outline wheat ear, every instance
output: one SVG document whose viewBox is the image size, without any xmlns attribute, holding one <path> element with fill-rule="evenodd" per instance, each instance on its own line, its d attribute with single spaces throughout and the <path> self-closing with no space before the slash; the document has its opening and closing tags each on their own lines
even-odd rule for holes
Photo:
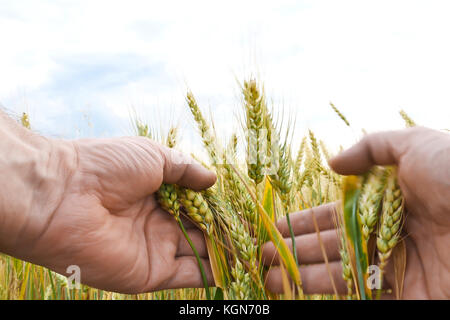
<svg viewBox="0 0 450 320">
<path fill-rule="evenodd" d="M 381 275 L 382 275 L 393 249 L 399 240 L 401 228 L 403 212 L 403 199 L 402 194 L 397 182 L 396 170 L 393 167 L 387 179 L 382 208 L 381 218 L 379 228 L 378 230 L 377 245 L 379 260 L 379 266 Z"/>
<path fill-rule="evenodd" d="M 177 139 L 178 131 L 177 127 L 171 127 L 169 131 L 166 140 L 166 144 L 169 148 L 173 148 L 175 147 L 177 143 Z"/>
<path fill-rule="evenodd" d="M 162 184 L 157 193 L 157 197 L 158 201 L 162 208 L 172 214 L 177 221 L 179 218 L 179 213 L 180 205 L 177 193 L 176 186 L 171 184 Z"/>
<path fill-rule="evenodd" d="M 406 126 L 409 127 L 413 127 L 417 125 L 412 119 L 404 110 L 400 110 L 399 112 L 401 116 L 405 122 Z"/>
<path fill-rule="evenodd" d="M 262 148 L 264 136 L 262 130 L 264 126 L 264 109 L 265 107 L 264 98 L 260 90 L 257 85 L 256 81 L 252 79 L 244 82 L 243 90 L 242 88 L 245 104 L 245 108 L 247 132 L 247 156 L 248 176 L 254 181 L 255 185 L 261 183 L 264 177 L 263 172 L 265 162 Z"/>
<path fill-rule="evenodd" d="M 28 114 L 24 112 L 23 113 L 20 119 L 22 126 L 28 129 L 31 129 L 31 127 Z"/>
<path fill-rule="evenodd" d="M 245 270 L 241 262 L 237 258 L 235 264 L 231 271 L 234 281 L 230 283 L 230 288 L 233 296 L 238 300 L 247 300 L 252 299 L 251 282 L 251 278 L 249 274 Z"/>
<path fill-rule="evenodd" d="M 346 251 L 345 235 L 341 235 L 341 248 L 339 252 L 340 252 L 342 267 L 342 276 L 347 286 L 347 294 L 350 298 L 351 297 L 353 293 L 353 280 L 352 271 L 351 267 L 350 260 L 347 250 Z"/>
<path fill-rule="evenodd" d="M 208 235 L 212 234 L 214 228 L 213 225 L 214 219 L 211 211 L 206 200 L 205 200 L 200 192 L 196 192 L 187 188 L 179 187 L 177 190 L 178 197 L 188 216 L 195 222 L 199 225 L 201 229 L 205 231 Z"/>
<path fill-rule="evenodd" d="M 230 203 L 232 207 L 238 209 L 235 211 L 241 211 L 247 221 L 251 224 L 254 231 L 257 230 L 257 219 L 256 208 L 254 203 L 244 186 L 231 168 L 230 164 L 228 163 L 228 159 L 224 158 L 225 163 L 222 169 L 223 175 L 223 182 L 226 189 L 230 198 Z"/>
<path fill-rule="evenodd" d="M 233 214 L 232 216 L 228 218 L 228 224 L 232 241 L 233 241 L 233 244 L 238 251 L 242 259 L 248 263 L 251 271 L 255 273 L 257 268 L 256 261 L 257 247 L 254 243 L 252 238 L 246 229 L 245 224 L 241 221 L 237 215 Z"/>
<path fill-rule="evenodd" d="M 300 176 L 301 168 L 304 158 L 306 143 L 306 137 L 303 137 L 302 141 L 300 145 L 294 165 L 294 177 L 297 182 Z"/>
<path fill-rule="evenodd" d="M 187 103 L 194 118 L 195 122 L 196 122 L 202 138 L 203 143 L 210 157 L 212 164 L 217 165 L 217 147 L 216 143 L 215 138 L 210 127 L 203 116 L 202 113 L 192 92 L 188 91 L 186 98 Z"/>
<path fill-rule="evenodd" d="M 331 107 L 341 120 L 344 121 L 346 125 L 350 127 L 350 124 L 346 117 L 342 114 L 338 108 L 331 102 L 330 101 L 330 105 Z"/>
<path fill-rule="evenodd" d="M 322 140 L 320 140 L 320 146 L 323 154 L 326 160 L 329 161 L 331 157 L 331 155 L 324 141 Z"/>
<path fill-rule="evenodd" d="M 362 235 L 366 242 L 367 242 L 371 234 L 374 230 L 378 221 L 380 206 L 386 184 L 386 173 L 380 168 L 376 168 L 371 172 L 370 172 L 366 182 L 363 187 L 358 208 L 362 226 Z"/>
<path fill-rule="evenodd" d="M 311 147 L 313 155 L 313 158 L 316 163 L 316 165 L 321 165 L 322 163 L 322 159 L 320 151 L 318 142 L 312 130 L 309 130 L 309 135 Z"/>
<path fill-rule="evenodd" d="M 150 130 L 147 124 L 144 125 L 141 121 L 137 120 L 135 122 L 135 127 L 137 131 L 138 136 L 153 138 Z"/>
<path fill-rule="evenodd" d="M 254 298 L 252 292 L 252 280 L 251 273 L 257 280 L 259 277 L 257 263 L 257 248 L 252 238 L 246 229 L 245 225 L 236 214 L 233 214 L 228 217 L 228 228 L 230 231 L 230 235 L 233 245 L 237 252 L 236 261 L 234 266 L 231 272 L 234 279 L 230 286 L 234 295 L 237 299 L 250 299 Z M 247 272 L 239 259 L 244 261 L 249 271 Z M 263 288 L 263 282 L 259 285 Z"/>
</svg>

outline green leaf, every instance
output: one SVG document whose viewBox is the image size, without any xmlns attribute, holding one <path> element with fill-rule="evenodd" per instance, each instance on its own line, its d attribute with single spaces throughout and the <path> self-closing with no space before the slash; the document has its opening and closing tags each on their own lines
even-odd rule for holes
<svg viewBox="0 0 450 320">
<path fill-rule="evenodd" d="M 273 242 L 278 253 L 294 283 L 295 283 L 300 290 L 302 285 L 300 274 L 295 260 L 293 255 L 276 226 L 269 215 L 265 210 L 264 207 L 258 204 L 258 208 L 259 216 L 261 219 L 262 225 L 267 233 L 271 241 Z M 301 291 L 299 295 L 304 295 Z"/>
<path fill-rule="evenodd" d="M 272 185 L 267 177 L 265 179 L 264 191 L 262 201 L 262 206 L 272 222 L 275 222 L 275 215 L 276 217 L 275 211 L 274 196 L 273 189 Z M 259 220 L 258 225 L 258 232 L 259 238 L 261 243 L 264 243 L 270 240 L 269 236 L 262 223 L 261 219 L 257 219 Z"/>
<path fill-rule="evenodd" d="M 217 287 L 216 290 L 214 297 L 214 300 L 224 300 L 224 296 L 223 291 L 220 287 Z"/>
<path fill-rule="evenodd" d="M 275 222 L 276 217 L 275 216 L 275 212 L 274 203 L 273 198 L 274 200 L 273 193 L 273 189 L 272 185 L 269 180 L 266 177 L 265 181 L 265 185 L 263 197 L 263 206 L 265 211 L 266 211 L 270 218 L 272 222 Z"/>
<path fill-rule="evenodd" d="M 358 203 L 360 192 L 360 188 L 361 182 L 359 177 L 355 176 L 349 176 L 344 179 L 343 200 L 343 210 L 346 241 L 348 245 L 349 255 L 351 258 L 353 272 L 355 273 L 357 284 L 357 288 L 361 299 L 364 300 L 371 299 L 372 295 L 371 290 L 367 287 L 368 271 L 368 256 L 367 245 L 362 236 L 360 218 L 358 212 Z"/>
</svg>

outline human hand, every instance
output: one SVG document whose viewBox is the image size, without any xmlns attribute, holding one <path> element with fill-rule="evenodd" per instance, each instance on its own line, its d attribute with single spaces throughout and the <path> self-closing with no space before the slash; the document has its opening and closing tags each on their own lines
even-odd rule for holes
<svg viewBox="0 0 450 320">
<path fill-rule="evenodd" d="M 403 295 L 403 299 L 450 299 L 450 135 L 425 128 L 418 127 L 399 131 L 385 132 L 367 135 L 362 141 L 331 160 L 330 165 L 336 172 L 344 175 L 365 173 L 372 165 L 397 165 L 399 184 L 405 200 L 405 214 L 406 218 L 404 227 L 407 258 Z M 300 263 L 307 266 L 300 267 L 305 293 L 334 293 L 333 288 L 312 220 L 313 214 L 319 226 L 321 236 L 329 261 L 329 268 L 339 293 L 346 293 L 346 286 L 342 278 L 342 270 L 338 246 L 339 240 L 332 217 L 336 204 L 329 204 L 291 214 L 291 221 L 296 238 L 297 251 Z M 273 292 L 282 292 L 281 274 L 276 266 L 267 273 L 267 287 Z M 279 264 L 273 244 L 267 243 L 263 250 L 266 263 L 270 263 L 275 255 L 275 264 Z M 391 288 L 394 284 L 394 273 L 391 264 L 388 264 L 385 275 L 385 284 Z M 288 245 L 291 243 L 286 220 L 278 221 L 278 226 Z"/>
<path fill-rule="evenodd" d="M 209 187 L 215 182 L 215 175 L 175 151 L 143 137 L 80 140 L 72 142 L 39 138 L 39 149 L 27 178 L 30 183 L 24 183 L 24 190 L 2 201 L 8 201 L 14 209 L 15 203 L 22 200 L 26 204 L 12 214 L 11 209 L 3 215 L 0 225 L 0 251 L 49 268 L 64 275 L 69 264 L 80 266 L 82 283 L 102 289 L 125 293 L 138 293 L 170 288 L 189 287 L 202 287 L 203 283 L 197 262 L 192 251 L 173 217 L 159 207 L 154 194 L 163 182 L 174 183 L 197 190 Z M 185 223 L 187 231 L 202 258 L 209 282 L 213 281 L 202 232 L 191 224 Z M 9 188 L 6 179 L 1 181 L 3 189 Z"/>
</svg>

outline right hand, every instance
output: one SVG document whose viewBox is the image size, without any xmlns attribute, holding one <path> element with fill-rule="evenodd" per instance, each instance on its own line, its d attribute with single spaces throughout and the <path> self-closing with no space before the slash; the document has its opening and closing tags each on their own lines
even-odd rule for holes
<svg viewBox="0 0 450 320">
<path fill-rule="evenodd" d="M 405 241 L 407 252 L 407 261 L 403 295 L 403 299 L 450 299 L 450 134 L 420 127 L 398 131 L 384 132 L 367 135 L 359 143 L 330 160 L 330 165 L 337 173 L 345 175 L 364 173 L 374 165 L 397 165 L 399 182 L 406 204 L 404 231 L 406 235 Z M 339 292 L 346 293 L 346 287 L 341 278 L 341 266 L 338 262 L 339 257 L 337 244 L 339 240 L 337 234 L 329 230 L 334 227 L 331 222 L 334 205 L 326 205 L 316 209 L 318 222 L 324 243 Z M 294 213 L 291 219 L 296 237 L 297 248 L 312 248 L 319 252 L 298 252 L 300 263 L 302 262 L 302 255 L 321 257 L 317 236 L 313 236 L 314 230 L 306 227 L 312 225 L 310 213 Z M 308 293 L 332 292 L 330 280 L 323 261 L 315 261 L 316 264 L 300 268 Z M 275 267 L 268 273 L 267 284 L 270 290 L 277 292 L 282 291 L 280 274 Z M 386 284 L 393 288 L 394 280 L 394 271 L 389 263 L 385 275 Z M 273 246 L 267 244 L 264 251 L 266 261 L 270 261 L 274 253 Z M 289 245 L 286 220 L 282 219 L 278 224 Z"/>
</svg>

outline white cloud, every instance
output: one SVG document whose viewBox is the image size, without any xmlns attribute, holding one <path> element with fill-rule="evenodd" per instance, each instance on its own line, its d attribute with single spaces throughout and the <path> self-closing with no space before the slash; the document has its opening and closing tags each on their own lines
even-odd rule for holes
<svg viewBox="0 0 450 320">
<path fill-rule="evenodd" d="M 400 127 L 402 123 L 397 112 L 402 107 L 419 123 L 438 128 L 449 128 L 450 104 L 446 96 L 450 86 L 450 45 L 449 41 L 450 21 L 446 14 L 450 8 L 448 1 L 154 1 L 18 1 L 1 4 L 0 16 L 2 47 L 0 51 L 0 100 L 8 107 L 18 110 L 24 107 L 16 92 L 25 93 L 34 123 L 41 131 L 71 137 L 76 136 L 70 128 L 83 127 L 83 119 L 74 115 L 84 111 L 91 114 L 94 128 L 100 126 L 99 130 L 88 130 L 80 135 L 126 135 L 130 103 L 153 117 L 149 108 L 181 122 L 187 132 L 192 123 L 185 108 L 183 95 L 187 85 L 193 90 L 202 106 L 211 108 L 219 131 L 231 131 L 230 123 L 238 103 L 238 90 L 235 80 L 256 72 L 260 74 L 275 102 L 297 112 L 299 133 L 310 127 L 316 130 L 319 137 L 336 146 L 354 141 L 361 127 L 376 130 Z M 355 127 L 354 131 L 345 129 L 328 106 L 330 99 L 344 112 Z M 71 79 L 71 72 L 77 71 L 74 60 L 78 59 L 79 69 L 88 64 L 93 67 Z M 112 70 L 99 77 L 98 65 Z"/>
</svg>

